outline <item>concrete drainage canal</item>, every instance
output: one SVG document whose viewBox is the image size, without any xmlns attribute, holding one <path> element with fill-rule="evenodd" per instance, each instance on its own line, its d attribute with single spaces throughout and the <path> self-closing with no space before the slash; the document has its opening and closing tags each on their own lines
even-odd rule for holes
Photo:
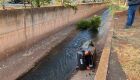
<svg viewBox="0 0 140 80">
<path fill-rule="evenodd" d="M 93 39 L 95 42 L 96 43 L 100 37 L 98 35 L 101 33 L 103 36 L 105 29 L 102 29 L 105 27 L 101 27 L 99 31 L 99 34 L 93 34 L 89 31 L 75 31 L 70 34 L 72 35 L 70 35 L 61 43 L 52 50 L 50 51 L 48 56 L 44 57 L 34 68 L 27 73 L 22 76 L 18 79 L 16 80 L 69 80 L 70 77 L 75 69 L 77 65 L 77 62 L 76 53 L 80 47 L 82 43 L 88 40 Z M 108 11 L 106 11 L 103 13 L 102 20 L 102 26 L 104 25 L 108 15 Z"/>
</svg>

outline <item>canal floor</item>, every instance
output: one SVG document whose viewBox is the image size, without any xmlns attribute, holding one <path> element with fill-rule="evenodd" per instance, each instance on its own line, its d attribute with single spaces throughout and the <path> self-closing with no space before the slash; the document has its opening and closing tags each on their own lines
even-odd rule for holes
<svg viewBox="0 0 140 80">
<path fill-rule="evenodd" d="M 92 70 L 83 70 L 85 71 L 76 70 L 72 76 L 69 80 L 94 80 L 94 79 L 96 72 L 96 71 L 98 67 L 98 63 L 99 63 L 102 52 L 103 49 L 105 44 L 109 29 L 109 24 L 106 23 L 106 21 L 110 21 L 111 17 L 108 10 L 106 10 L 102 15 L 102 23 L 100 29 L 99 27 L 99 32 L 95 38 L 94 39 L 94 40 L 96 44 L 97 53 L 96 68 Z"/>
</svg>

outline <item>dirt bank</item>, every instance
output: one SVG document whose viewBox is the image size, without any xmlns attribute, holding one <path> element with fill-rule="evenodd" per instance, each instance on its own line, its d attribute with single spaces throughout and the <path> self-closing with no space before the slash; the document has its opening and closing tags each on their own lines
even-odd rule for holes
<svg viewBox="0 0 140 80">
<path fill-rule="evenodd" d="M 118 13 L 115 17 L 114 21 L 111 22 L 114 23 L 114 33 L 112 46 L 113 48 L 113 53 L 115 53 L 117 58 L 118 58 L 119 63 L 121 64 L 120 67 L 122 67 L 122 68 L 125 73 L 128 80 L 140 80 L 140 52 L 140 22 L 139 24 L 140 20 L 140 16 L 138 13 L 135 19 L 135 22 L 132 28 L 128 29 L 124 29 L 124 26 L 126 21 L 126 17 L 127 17 L 125 12 L 123 13 L 119 14 Z M 123 80 L 125 79 L 120 79 Z M 114 68 L 116 68 L 115 66 Z M 114 78 L 113 80 L 115 80 Z"/>
</svg>

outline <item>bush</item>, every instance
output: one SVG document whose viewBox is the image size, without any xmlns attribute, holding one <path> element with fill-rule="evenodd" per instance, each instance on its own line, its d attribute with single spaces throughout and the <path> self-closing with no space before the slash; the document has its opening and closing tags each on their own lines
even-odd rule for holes
<svg viewBox="0 0 140 80">
<path fill-rule="evenodd" d="M 99 26 L 100 28 L 101 21 L 101 17 L 99 16 L 95 16 L 91 18 L 90 22 L 91 26 L 90 29 L 94 31 L 98 31 Z"/>
<path fill-rule="evenodd" d="M 101 17 L 99 16 L 95 16 L 90 19 L 88 20 L 83 20 L 79 22 L 78 21 L 77 28 L 77 29 L 84 30 L 88 29 L 89 27 L 90 30 L 94 32 L 98 32 L 98 28 L 100 27 L 101 21 Z"/>
<path fill-rule="evenodd" d="M 72 2 L 74 1 L 69 0 L 65 0 L 63 3 L 64 7 L 72 8 L 75 12 L 75 14 L 78 9 L 77 3 Z"/>
<path fill-rule="evenodd" d="M 81 20 L 83 21 L 78 22 L 77 27 L 77 29 L 84 30 L 88 29 L 89 27 L 90 29 L 91 24 L 90 26 L 90 21 L 86 20 Z"/>
</svg>

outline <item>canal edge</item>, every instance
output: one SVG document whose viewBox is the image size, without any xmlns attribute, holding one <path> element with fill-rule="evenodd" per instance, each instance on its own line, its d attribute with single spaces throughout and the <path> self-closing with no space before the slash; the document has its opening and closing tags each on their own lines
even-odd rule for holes
<svg viewBox="0 0 140 80">
<path fill-rule="evenodd" d="M 113 18 L 113 16 L 109 15 L 109 20 L 107 21 L 107 25 L 109 28 L 109 33 L 108 31 L 107 36 L 104 48 L 102 52 L 102 54 L 100 60 L 99 65 L 97 69 L 97 72 L 96 72 L 94 80 L 106 80 L 107 78 L 108 69 L 109 65 L 108 67 L 109 62 L 109 58 L 111 49 L 112 41 L 113 31 L 113 27 L 111 26 L 111 22 Z"/>
</svg>

